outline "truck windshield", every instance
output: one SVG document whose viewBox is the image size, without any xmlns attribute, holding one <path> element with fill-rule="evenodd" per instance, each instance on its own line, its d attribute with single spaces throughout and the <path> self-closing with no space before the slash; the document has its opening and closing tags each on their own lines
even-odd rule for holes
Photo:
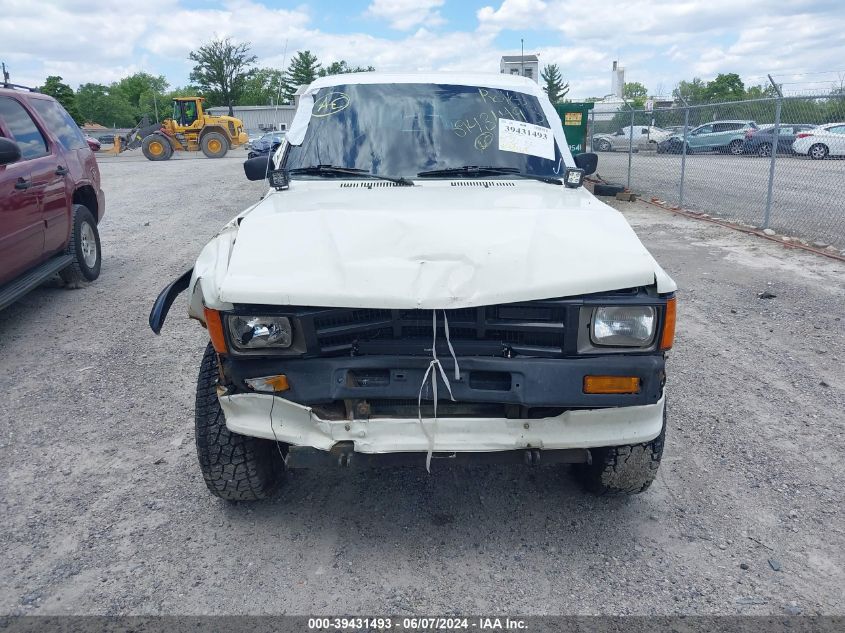
<svg viewBox="0 0 845 633">
<path fill-rule="evenodd" d="M 473 86 L 438 84 L 401 84 L 349 84 L 324 88 L 315 93 L 311 118 L 302 145 L 290 147 L 285 160 L 285 168 L 294 169 L 323 165 L 362 170 L 378 175 L 413 178 L 421 172 L 454 169 L 469 166 L 502 167 L 536 176 L 559 177 L 563 167 L 561 154 L 537 97 L 514 91 Z M 299 178 L 316 178 L 313 172 L 293 176 Z M 478 172 L 466 172 L 476 178 Z"/>
</svg>

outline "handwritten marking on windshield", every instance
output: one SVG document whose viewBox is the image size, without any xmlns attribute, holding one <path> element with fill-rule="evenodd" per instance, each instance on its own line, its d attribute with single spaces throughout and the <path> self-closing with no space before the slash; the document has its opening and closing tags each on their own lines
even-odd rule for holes
<svg viewBox="0 0 845 633">
<path fill-rule="evenodd" d="M 458 120 L 454 122 L 453 129 L 458 136 L 463 138 L 476 127 L 480 132 L 487 131 L 491 131 L 496 128 L 495 117 L 491 119 L 490 113 L 486 112 L 481 112 L 480 114 L 463 120 Z"/>
<path fill-rule="evenodd" d="M 484 132 L 475 139 L 474 145 L 479 151 L 483 151 L 487 149 L 492 143 L 494 139 L 493 133 L 489 132 Z"/>
<path fill-rule="evenodd" d="M 312 116 L 317 117 L 324 117 L 336 114 L 349 106 L 351 102 L 350 98 L 347 94 L 340 92 L 330 92 L 315 102 L 312 111 Z"/>
</svg>

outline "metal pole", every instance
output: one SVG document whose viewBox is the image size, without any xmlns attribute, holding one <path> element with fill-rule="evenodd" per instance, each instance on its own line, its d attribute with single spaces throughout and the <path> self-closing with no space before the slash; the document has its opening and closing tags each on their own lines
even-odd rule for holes
<svg viewBox="0 0 845 633">
<path fill-rule="evenodd" d="M 154 98 L 154 103 L 156 120 L 157 124 L 159 121 L 159 115 L 157 105 L 157 96 L 155 92 L 155 90 L 153 94 Z"/>
<path fill-rule="evenodd" d="M 594 108 L 589 111 L 590 123 L 588 127 L 588 131 L 589 143 L 587 151 L 592 152 L 594 151 L 593 146 L 593 139 L 595 123 L 595 112 Z"/>
<path fill-rule="evenodd" d="M 769 73 L 768 77 L 778 96 L 776 103 L 775 120 L 773 135 L 771 156 L 769 170 L 769 175 L 767 197 L 762 227 L 764 229 L 769 228 L 773 190 L 776 157 L 778 148 L 779 132 L 783 94 Z"/>
<path fill-rule="evenodd" d="M 524 72 L 524 40 L 525 39 L 521 38 L 521 73 L 524 78 Z"/>
<path fill-rule="evenodd" d="M 689 105 L 683 97 L 679 95 L 680 100 L 682 101 L 685 107 L 685 112 L 683 133 L 682 146 L 682 152 L 681 171 L 679 189 L 679 208 L 683 208 L 684 200 L 685 163 L 686 163 L 687 148 L 689 124 L 689 114 L 690 110 Z"/>
<path fill-rule="evenodd" d="M 633 143 L 634 117 L 635 112 L 633 106 L 629 105 L 631 109 L 631 122 L 629 130 L 629 143 L 628 162 L 627 183 L 627 187 L 630 191 L 631 183 L 631 169 L 632 165 Z"/>
</svg>

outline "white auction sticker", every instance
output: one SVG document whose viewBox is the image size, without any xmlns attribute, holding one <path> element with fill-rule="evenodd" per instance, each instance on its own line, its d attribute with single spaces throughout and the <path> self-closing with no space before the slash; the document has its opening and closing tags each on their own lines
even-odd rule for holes
<svg viewBox="0 0 845 633">
<path fill-rule="evenodd" d="M 545 127 L 511 119 L 500 118 L 498 130 L 499 134 L 499 150 L 532 155 L 547 159 L 554 160 L 554 142 L 552 130 Z"/>
</svg>

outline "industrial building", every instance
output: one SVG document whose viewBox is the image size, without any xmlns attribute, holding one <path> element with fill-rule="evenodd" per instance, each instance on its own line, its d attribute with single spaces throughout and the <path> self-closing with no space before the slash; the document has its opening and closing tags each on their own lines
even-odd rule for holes
<svg viewBox="0 0 845 633">
<path fill-rule="evenodd" d="M 286 131 L 291 125 L 295 112 L 295 105 L 268 106 L 233 106 L 234 116 L 241 120 L 247 133 L 252 134 L 277 130 Z M 227 106 L 217 106 L 206 109 L 209 113 L 217 116 L 230 114 Z"/>
</svg>

